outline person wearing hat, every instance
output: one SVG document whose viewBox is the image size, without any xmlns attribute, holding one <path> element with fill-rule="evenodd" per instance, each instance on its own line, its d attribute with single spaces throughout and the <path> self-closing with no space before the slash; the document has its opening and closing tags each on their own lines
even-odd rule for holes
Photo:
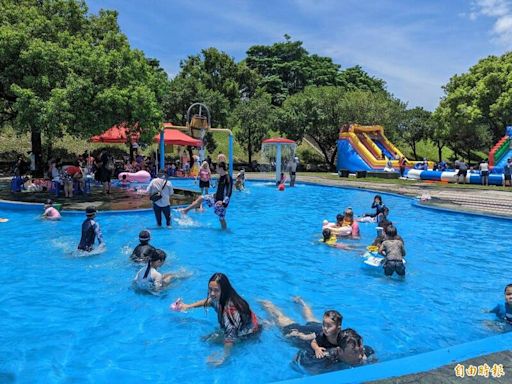
<svg viewBox="0 0 512 384">
<path fill-rule="evenodd" d="M 140 263 L 147 262 L 149 257 L 156 249 L 151 245 L 149 243 L 151 236 L 150 232 L 147 230 L 142 230 L 139 234 L 139 238 L 140 244 L 136 246 L 131 255 L 130 259 L 134 262 Z"/>
<path fill-rule="evenodd" d="M 61 215 L 57 209 L 53 207 L 53 202 L 51 199 L 47 199 L 44 205 L 44 212 L 42 216 L 44 219 L 53 220 L 57 220 L 61 219 Z"/>
<path fill-rule="evenodd" d="M 167 228 L 171 226 L 170 196 L 173 194 L 173 190 L 172 185 L 167 178 L 163 169 L 158 171 L 158 177 L 153 179 L 147 187 L 147 191 L 153 203 L 153 207 L 158 227 L 162 226 L 162 213 L 164 214 L 166 221 Z M 160 198 L 155 201 L 152 197 L 156 195 L 158 192 L 160 197 Z"/>
<path fill-rule="evenodd" d="M 93 248 L 96 238 L 97 238 L 100 247 L 104 245 L 102 234 L 98 223 L 94 219 L 96 215 L 96 208 L 93 206 L 88 206 L 85 211 L 86 215 L 86 219 L 82 225 L 81 238 L 77 249 L 87 252 L 91 252 Z"/>
</svg>

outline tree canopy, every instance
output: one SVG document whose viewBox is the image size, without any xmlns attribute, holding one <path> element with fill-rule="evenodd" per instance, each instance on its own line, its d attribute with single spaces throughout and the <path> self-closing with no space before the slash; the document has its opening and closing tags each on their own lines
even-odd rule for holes
<svg viewBox="0 0 512 384">
<path fill-rule="evenodd" d="M 163 115 L 161 104 L 167 88 L 167 77 L 155 60 L 148 60 L 141 51 L 131 49 L 125 35 L 121 33 L 117 21 L 117 13 L 113 11 L 100 11 L 98 15 L 89 15 L 85 1 L 65 0 L 24 0 L 20 1 L 6 0 L 2 2 L 0 16 L 0 66 L 2 70 L 0 81 L 1 118 L 3 122 L 9 121 L 17 131 L 32 131 L 32 148 L 39 164 L 41 151 L 41 133 L 50 139 L 66 132 L 77 137 L 88 137 L 101 132 L 115 123 L 124 122 L 130 127 L 141 126 L 149 137 L 161 124 Z"/>
</svg>

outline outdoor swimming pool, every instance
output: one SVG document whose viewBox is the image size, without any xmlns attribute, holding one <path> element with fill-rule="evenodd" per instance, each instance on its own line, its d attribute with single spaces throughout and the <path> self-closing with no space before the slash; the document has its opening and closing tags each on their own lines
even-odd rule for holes
<svg viewBox="0 0 512 384">
<path fill-rule="evenodd" d="M 109 249 L 103 254 L 81 258 L 73 255 L 84 214 L 65 214 L 61 222 L 45 222 L 38 219 L 39 211 L 1 209 L 0 215 L 11 220 L 1 225 L 0 240 L 5 249 L 0 253 L 0 314 L 2 333 L 0 347 L 0 380 L 38 383 L 59 382 L 189 382 L 248 383 L 271 382 L 304 376 L 289 364 L 297 350 L 285 341 L 276 327 L 266 328 L 258 339 L 236 347 L 229 362 L 218 368 L 207 366 L 206 357 L 223 346 L 201 340 L 218 327 L 215 312 L 199 309 L 186 313 L 170 312 L 167 306 L 179 296 L 190 302 L 206 297 L 207 279 L 216 271 L 225 272 L 234 286 L 261 318 L 267 318 L 257 299 L 271 300 L 293 318 L 301 322 L 300 311 L 290 298 L 300 294 L 320 318 L 325 309 L 338 309 L 344 315 L 344 327 L 354 327 L 374 349 L 379 360 L 384 361 L 434 350 L 494 335 L 503 331 L 495 324 L 493 315 L 481 312 L 503 301 L 503 289 L 512 273 L 512 263 L 507 262 L 512 221 L 425 210 L 412 206 L 409 199 L 384 195 L 384 201 L 391 211 L 390 217 L 405 240 L 408 264 L 406 280 L 385 278 L 381 270 L 364 266 L 358 251 L 348 252 L 318 244 L 322 219 L 334 220 L 336 214 L 351 205 L 358 215 L 369 211 L 375 193 L 302 184 L 279 193 L 269 182 L 250 182 L 246 192 L 234 192 L 227 218 L 229 230 L 223 233 L 212 211 L 190 214 L 191 220 L 178 220 L 175 211 L 172 230 L 155 228 L 153 211 L 116 214 L 100 213 L 97 217 Z M 152 229 L 152 244 L 169 253 L 163 272 L 184 269 L 193 275 L 176 283 L 160 295 L 139 294 L 131 288 L 131 281 L 139 267 L 129 261 L 130 250 L 138 243 L 137 234 L 143 228 Z M 375 234 L 375 224 L 361 224 L 361 246 L 371 243 Z M 189 180 L 176 185 L 193 185 Z"/>
</svg>

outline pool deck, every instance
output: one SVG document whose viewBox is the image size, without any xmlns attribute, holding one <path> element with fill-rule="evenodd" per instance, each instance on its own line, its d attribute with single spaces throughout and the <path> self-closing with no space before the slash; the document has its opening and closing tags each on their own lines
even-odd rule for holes
<svg viewBox="0 0 512 384">
<path fill-rule="evenodd" d="M 318 176 L 309 176 L 306 174 L 298 174 L 297 182 L 308 182 L 331 186 L 345 187 L 397 194 L 409 197 L 415 197 L 427 194 L 432 198 L 425 202 L 421 202 L 421 206 L 453 210 L 468 213 L 475 213 L 503 217 L 508 218 L 512 218 L 512 187 L 507 192 L 501 187 L 490 186 L 489 189 L 452 188 L 446 188 L 442 185 L 430 184 L 411 180 L 409 185 L 400 185 L 382 182 L 383 183 L 360 181 L 354 181 L 349 178 L 342 178 L 336 179 Z M 274 180 L 274 174 L 251 173 L 247 173 L 247 179 L 259 179 Z"/>
<path fill-rule="evenodd" d="M 512 351 L 504 351 L 462 361 L 458 363 L 446 365 L 440 368 L 425 372 L 416 374 L 406 375 L 400 377 L 374 381 L 367 381 L 363 384 L 414 384 L 418 383 L 425 384 L 458 384 L 462 383 L 483 384 L 491 383 L 500 384 L 512 383 Z M 472 366 L 477 368 L 485 365 L 486 364 L 492 369 L 494 365 L 502 365 L 505 376 L 497 377 L 497 371 L 493 378 L 493 372 L 488 372 L 488 377 L 483 376 L 484 372 L 483 369 L 478 375 L 479 371 L 473 372 L 468 368 Z M 464 371 L 464 377 L 456 376 L 455 369 L 460 364 L 468 371 Z M 471 374 L 475 373 L 475 376 L 468 376 L 468 372 Z"/>
</svg>

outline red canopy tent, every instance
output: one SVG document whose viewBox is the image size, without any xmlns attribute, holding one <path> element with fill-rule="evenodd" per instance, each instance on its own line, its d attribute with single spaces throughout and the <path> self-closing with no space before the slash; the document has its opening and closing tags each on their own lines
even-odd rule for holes
<svg viewBox="0 0 512 384">
<path fill-rule="evenodd" d="M 90 140 L 91 142 L 100 143 L 119 143 L 123 144 L 127 142 L 128 129 L 124 126 L 120 125 L 115 125 L 110 128 L 101 134 L 91 137 Z M 131 143 L 139 141 L 140 134 L 138 133 L 131 133 Z"/>
<path fill-rule="evenodd" d="M 167 145 L 176 145 L 187 146 L 202 147 L 202 141 L 198 139 L 193 138 L 180 131 L 176 129 L 164 129 L 164 143 Z M 160 133 L 154 136 L 153 142 L 160 142 Z M 164 123 L 164 127 L 168 124 Z"/>
</svg>

